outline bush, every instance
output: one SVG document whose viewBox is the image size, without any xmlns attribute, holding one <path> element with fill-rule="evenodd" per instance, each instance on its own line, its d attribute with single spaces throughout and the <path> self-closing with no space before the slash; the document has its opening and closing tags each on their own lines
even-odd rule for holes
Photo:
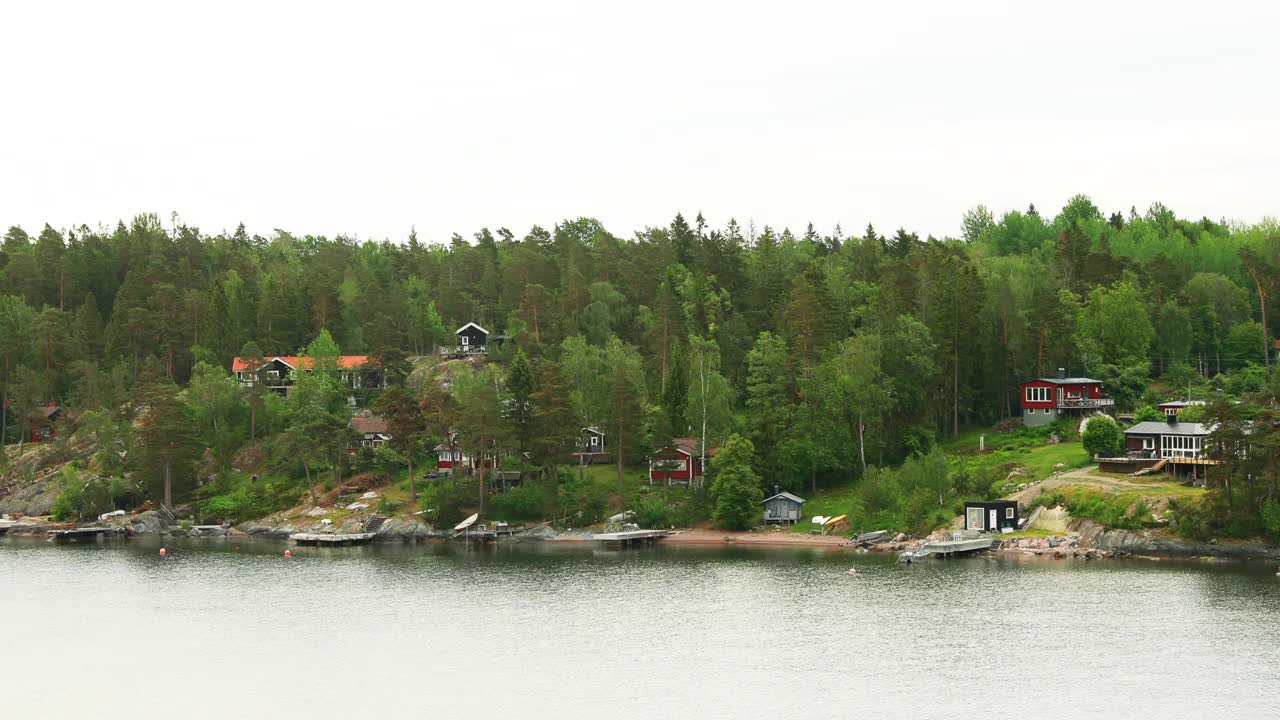
<svg viewBox="0 0 1280 720">
<path fill-rule="evenodd" d="M 401 468 L 406 467 L 407 461 L 404 455 L 384 445 L 374 449 L 373 453 L 374 457 L 374 465 L 383 472 L 390 474 L 397 472 Z"/>
<path fill-rule="evenodd" d="M 669 504 L 662 498 L 658 496 L 650 496 L 639 503 L 635 508 L 635 521 L 641 528 L 652 529 L 660 529 L 674 525 L 673 519 L 675 514 Z"/>
<path fill-rule="evenodd" d="M 507 491 L 492 496 L 487 500 L 488 513 L 494 517 L 506 520 L 528 521 L 541 519 L 543 515 L 544 497 L 543 489 L 534 483 L 526 483 Z"/>
<path fill-rule="evenodd" d="M 1135 422 L 1162 422 L 1166 419 L 1164 414 L 1157 408 L 1151 405 L 1146 405 L 1136 409 L 1134 418 Z"/>
<path fill-rule="evenodd" d="M 234 496 L 224 494 L 212 497 L 205 501 L 200 508 L 202 515 L 207 519 L 219 519 L 223 520 L 234 519 L 239 519 L 239 508 Z"/>
<path fill-rule="evenodd" d="M 1124 453 L 1124 433 L 1110 416 L 1100 415 L 1092 418 L 1088 421 L 1082 436 L 1082 441 L 1085 448 L 1092 455 L 1104 457 L 1115 457 Z"/>
</svg>

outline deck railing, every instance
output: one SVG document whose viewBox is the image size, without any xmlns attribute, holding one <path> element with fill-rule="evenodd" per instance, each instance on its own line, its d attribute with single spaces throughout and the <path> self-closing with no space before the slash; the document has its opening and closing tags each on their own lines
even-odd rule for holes
<svg viewBox="0 0 1280 720">
<path fill-rule="evenodd" d="M 1057 408 L 1063 409 L 1096 408 L 1114 406 L 1114 400 L 1107 398 L 1064 398 L 1057 401 Z"/>
<path fill-rule="evenodd" d="M 440 354 L 444 356 L 461 356 L 468 355 L 487 354 L 487 346 L 483 345 L 470 345 L 466 346 L 440 346 Z"/>
</svg>

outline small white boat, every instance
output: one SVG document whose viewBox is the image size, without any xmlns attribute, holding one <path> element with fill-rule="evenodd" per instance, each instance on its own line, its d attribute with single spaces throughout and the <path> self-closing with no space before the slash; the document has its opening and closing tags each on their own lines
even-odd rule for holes
<svg viewBox="0 0 1280 720">
<path fill-rule="evenodd" d="M 463 532 L 472 526 L 479 518 L 479 514 L 477 513 L 470 516 L 455 526 L 454 530 L 457 532 Z"/>
</svg>

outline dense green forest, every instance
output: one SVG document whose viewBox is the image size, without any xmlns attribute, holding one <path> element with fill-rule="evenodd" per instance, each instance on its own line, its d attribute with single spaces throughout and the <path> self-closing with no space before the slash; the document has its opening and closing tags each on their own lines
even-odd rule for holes
<svg viewBox="0 0 1280 720">
<path fill-rule="evenodd" d="M 857 480 L 873 469 L 929 456 L 940 441 L 964 428 L 1019 416 L 1018 383 L 1060 369 L 1101 379 L 1121 410 L 1188 392 L 1252 400 L 1234 411 L 1244 422 L 1280 400 L 1280 382 L 1267 377 L 1278 318 L 1266 310 L 1280 291 L 1280 227 L 1181 219 L 1165 206 L 1107 214 L 1079 195 L 1052 217 L 1031 207 L 997 216 L 980 205 L 962 217 L 960 238 L 923 238 L 909 230 L 803 231 L 682 217 L 622 238 L 588 217 L 517 235 L 504 227 L 427 243 L 412 233 L 396 243 L 294 235 L 209 234 L 147 214 L 112 229 L 8 229 L 0 249 L 0 377 L 6 442 L 21 441 L 34 408 L 52 399 L 71 408 L 81 429 L 123 449 L 103 462 L 106 477 L 140 474 L 149 483 L 140 492 L 160 499 L 163 478 L 181 500 L 194 490 L 193 469 L 229 466 L 238 451 L 262 442 L 311 485 L 320 470 L 342 470 L 346 396 L 334 372 L 314 372 L 286 401 L 242 388 L 228 377 L 232 357 L 306 353 L 317 358 L 369 354 L 387 369 L 389 389 L 366 391 L 362 400 L 390 418 L 405 439 L 397 451 L 422 463 L 447 427 L 472 447 L 505 446 L 555 478 L 583 425 L 605 427 L 622 469 L 675 437 L 693 437 L 713 447 L 741 434 L 733 456 L 751 461 L 731 474 L 769 487 L 812 488 Z M 448 390 L 406 382 L 416 359 L 453 342 L 453 329 L 471 321 L 513 338 L 486 366 L 455 374 Z M 1269 462 L 1262 471 L 1241 473 L 1204 523 L 1260 533 L 1277 499 L 1275 472 Z M 985 480 L 917 489 L 935 500 L 987 492 Z M 1252 432 L 1250 442 L 1271 442 L 1267 433 Z"/>
</svg>

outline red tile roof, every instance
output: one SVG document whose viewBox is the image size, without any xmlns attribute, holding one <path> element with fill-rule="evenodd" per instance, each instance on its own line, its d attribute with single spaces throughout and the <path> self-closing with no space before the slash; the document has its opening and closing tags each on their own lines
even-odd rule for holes
<svg viewBox="0 0 1280 720">
<path fill-rule="evenodd" d="M 313 368 L 314 362 L 312 358 L 305 356 L 263 356 L 264 364 L 276 360 L 280 360 L 292 368 L 305 370 Z M 348 369 L 360 367 L 371 363 L 371 356 L 339 356 L 338 363 L 341 368 Z M 238 356 L 233 359 L 232 372 L 242 372 L 250 369 L 247 362 Z"/>
<path fill-rule="evenodd" d="M 383 418 L 375 416 L 370 416 L 366 417 L 353 417 L 350 422 L 350 426 L 357 432 L 364 434 L 387 434 L 387 421 Z"/>
</svg>

